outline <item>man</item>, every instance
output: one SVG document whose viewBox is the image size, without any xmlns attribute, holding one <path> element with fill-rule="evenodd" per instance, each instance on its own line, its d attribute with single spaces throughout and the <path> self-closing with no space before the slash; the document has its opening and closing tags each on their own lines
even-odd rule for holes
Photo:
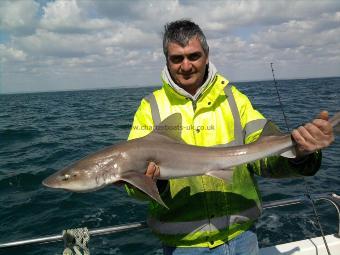
<svg viewBox="0 0 340 255">
<path fill-rule="evenodd" d="M 148 224 L 152 230 L 164 244 L 164 254 L 258 254 L 257 238 L 253 231 L 254 223 L 261 213 L 261 199 L 253 174 L 279 178 L 293 176 L 314 175 L 319 168 L 321 160 L 320 149 L 326 147 L 334 140 L 332 128 L 328 120 L 328 112 L 322 112 L 319 118 L 293 131 L 292 136 L 297 144 L 297 158 L 293 160 L 275 156 L 235 168 L 232 182 L 228 183 L 210 176 L 199 176 L 163 181 L 158 180 L 157 185 L 163 200 L 170 209 L 165 208 L 153 201 L 150 202 Z M 156 125 L 173 113 L 181 113 L 183 126 L 193 128 L 183 128 L 181 136 L 186 143 L 203 146 L 214 146 L 218 145 L 229 146 L 251 143 L 258 139 L 266 122 L 265 118 L 253 108 L 247 97 L 240 92 L 218 73 L 215 67 L 209 60 L 209 48 L 204 35 L 199 26 L 188 20 L 177 20 L 166 25 L 163 40 L 163 48 L 166 59 L 166 66 L 162 73 L 163 87 L 142 100 L 141 104 L 136 113 L 129 139 L 135 139 L 146 135 L 152 130 L 141 127 Z M 161 170 L 155 163 L 151 161 L 145 173 L 156 180 Z M 144 194 L 137 190 L 127 186 L 128 193 L 138 198 L 145 198 Z"/>
</svg>

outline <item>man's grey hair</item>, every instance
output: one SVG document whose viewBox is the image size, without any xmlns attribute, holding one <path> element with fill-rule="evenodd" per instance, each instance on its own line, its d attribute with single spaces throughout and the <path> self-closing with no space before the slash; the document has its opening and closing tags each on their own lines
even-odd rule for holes
<svg viewBox="0 0 340 255">
<path fill-rule="evenodd" d="M 207 43 L 206 38 L 200 27 L 192 21 L 186 19 L 177 20 L 172 22 L 167 23 L 164 27 L 163 42 L 163 51 L 166 57 L 168 56 L 168 44 L 171 42 L 177 43 L 183 47 L 188 46 L 189 40 L 196 36 L 200 42 L 201 45 L 205 54 L 208 55 L 209 51 L 209 47 Z"/>
</svg>

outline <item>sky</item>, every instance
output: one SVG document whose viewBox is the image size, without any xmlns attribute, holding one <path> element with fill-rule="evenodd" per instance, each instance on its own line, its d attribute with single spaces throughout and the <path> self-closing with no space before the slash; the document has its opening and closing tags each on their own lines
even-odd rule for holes
<svg viewBox="0 0 340 255">
<path fill-rule="evenodd" d="M 210 49 L 209 60 L 214 63 L 220 73 L 231 81 L 250 81 L 271 79 L 270 62 L 274 63 L 276 78 L 283 79 L 340 76 L 340 0 L 334 0 L 294 0 L 252 0 L 247 1 L 237 0 L 212 1 L 196 0 L 124 0 L 94 0 L 0 0 L 0 93 L 32 92 L 124 87 L 160 86 L 160 74 L 165 64 L 162 48 L 162 31 L 165 23 L 178 19 L 188 18 L 200 25 L 206 35 Z"/>
</svg>

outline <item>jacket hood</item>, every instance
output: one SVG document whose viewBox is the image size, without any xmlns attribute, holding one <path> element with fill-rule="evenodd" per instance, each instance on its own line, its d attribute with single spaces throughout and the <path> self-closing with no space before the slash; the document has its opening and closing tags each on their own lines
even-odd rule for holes
<svg viewBox="0 0 340 255">
<path fill-rule="evenodd" d="M 210 62 L 209 61 L 208 68 L 208 74 L 207 78 L 202 86 L 196 91 L 195 95 L 192 95 L 186 91 L 173 81 L 170 74 L 168 69 L 166 65 L 162 72 L 162 80 L 175 90 L 178 93 L 195 101 L 197 100 L 197 99 L 214 78 L 217 73 L 217 70 L 215 66 Z"/>
</svg>

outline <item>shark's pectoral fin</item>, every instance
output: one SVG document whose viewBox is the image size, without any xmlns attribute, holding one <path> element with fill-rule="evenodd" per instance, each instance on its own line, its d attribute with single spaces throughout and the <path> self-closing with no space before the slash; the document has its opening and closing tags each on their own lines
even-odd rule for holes
<svg viewBox="0 0 340 255">
<path fill-rule="evenodd" d="M 218 178 L 219 179 L 223 180 L 227 182 L 231 182 L 233 177 L 233 169 L 227 169 L 223 170 L 212 170 L 206 173 L 206 175 L 207 175 Z"/>
<path fill-rule="evenodd" d="M 132 171 L 125 173 L 121 175 L 121 180 L 125 181 L 132 185 L 140 190 L 145 193 L 160 204 L 166 208 L 168 208 L 160 197 L 156 183 L 149 177 L 145 175 L 138 172 Z"/>
</svg>

